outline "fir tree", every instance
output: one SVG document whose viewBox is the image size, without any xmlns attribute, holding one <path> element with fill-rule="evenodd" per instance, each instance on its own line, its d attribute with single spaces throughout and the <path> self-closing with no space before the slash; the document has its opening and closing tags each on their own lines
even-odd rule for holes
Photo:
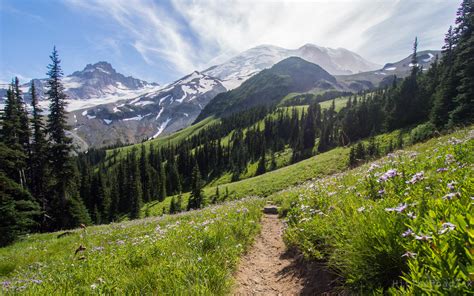
<svg viewBox="0 0 474 296">
<path fill-rule="evenodd" d="M 32 123 L 33 133 L 31 143 L 31 154 L 30 158 L 31 170 L 31 191 L 36 200 L 40 203 L 43 213 L 47 212 L 49 207 L 48 207 L 46 195 L 47 195 L 49 181 L 48 178 L 49 173 L 47 163 L 47 159 L 48 143 L 45 136 L 45 127 L 43 121 L 42 110 L 38 104 L 38 99 L 34 83 L 32 81 L 30 91 L 31 89 Z"/>
<path fill-rule="evenodd" d="M 201 207 L 203 203 L 204 198 L 203 194 L 202 187 L 203 186 L 200 172 L 199 167 L 196 162 L 194 166 L 192 173 L 191 190 L 190 198 L 189 198 L 187 210 L 193 209 L 197 209 Z"/>
<path fill-rule="evenodd" d="M 129 183 L 128 181 L 129 186 L 129 190 L 128 194 L 130 206 L 130 218 L 135 219 L 140 217 L 140 212 L 142 204 L 142 187 L 139 168 L 137 160 L 136 151 L 135 147 L 129 157 Z"/>
<path fill-rule="evenodd" d="M 71 147 L 72 139 L 67 136 L 66 132 L 69 128 L 66 123 L 66 97 L 61 80 L 63 73 L 60 66 L 60 61 L 55 47 L 50 57 L 51 63 L 48 67 L 48 83 L 49 89 L 46 94 L 50 102 L 47 128 L 50 144 L 48 159 L 51 166 L 51 174 L 53 178 L 52 190 L 49 194 L 50 199 L 51 211 L 50 215 L 53 219 L 52 224 L 53 229 L 76 226 L 87 221 L 87 213 L 84 206 L 75 194 L 72 182 L 75 172 L 71 157 L 72 145 Z"/>
<path fill-rule="evenodd" d="M 456 50 L 457 55 L 456 60 L 456 74 L 459 80 L 459 84 L 457 88 L 458 93 L 454 100 L 456 106 L 450 115 L 450 120 L 451 124 L 458 124 L 474 121 L 474 30 L 474 5 L 472 0 L 464 0 L 461 5 L 458 11 L 458 16 L 456 20 L 457 27 L 456 28 L 457 41 Z"/>
</svg>

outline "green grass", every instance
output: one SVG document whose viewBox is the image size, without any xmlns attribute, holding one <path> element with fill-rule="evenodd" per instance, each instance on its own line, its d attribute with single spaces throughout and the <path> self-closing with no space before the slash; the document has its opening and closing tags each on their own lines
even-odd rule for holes
<svg viewBox="0 0 474 296">
<path fill-rule="evenodd" d="M 339 147 L 294 164 L 288 165 L 291 160 L 291 148 L 276 154 L 277 167 L 280 169 L 271 171 L 259 176 L 252 177 L 257 167 L 257 163 L 253 163 L 249 165 L 247 174 L 243 174 L 242 177 L 250 177 L 236 182 L 231 182 L 231 174 L 227 173 L 213 181 L 204 188 L 204 194 L 209 201 L 215 195 L 217 185 L 219 188 L 220 198 L 233 199 L 237 199 L 252 195 L 263 196 L 267 196 L 286 188 L 292 186 L 302 183 L 310 179 L 319 178 L 343 171 L 348 168 L 348 156 L 350 151 L 350 147 Z M 144 215 L 146 209 L 150 215 L 159 215 L 169 212 L 169 207 L 172 196 L 166 198 L 161 202 L 152 202 L 144 206 L 142 210 Z M 390 140 L 395 143 L 400 131 L 395 131 L 390 133 L 380 135 L 375 137 L 377 142 L 383 148 L 387 146 Z M 189 198 L 189 193 L 182 193 L 184 206 Z M 405 132 L 404 137 L 404 142 L 408 142 L 409 134 Z M 271 159 L 267 156 L 267 168 Z M 224 196 L 227 190 L 229 196 Z"/>
<path fill-rule="evenodd" d="M 344 107 L 345 107 L 349 97 L 345 96 L 347 97 L 339 97 L 334 100 L 335 106 L 335 111 L 338 112 Z M 321 109 L 328 109 L 331 107 L 333 100 L 329 100 L 320 103 Z"/>
<path fill-rule="evenodd" d="M 470 128 L 416 145 L 404 151 L 398 151 L 373 163 L 339 174 L 309 182 L 303 185 L 275 194 L 269 197 L 282 205 L 281 212 L 289 223 L 285 235 L 286 245 L 298 248 L 309 260 L 325 260 L 329 267 L 341 276 L 341 281 L 346 288 L 361 294 L 383 293 L 401 295 L 463 295 L 472 294 L 473 261 L 474 225 L 472 194 L 474 190 L 473 174 L 474 162 L 474 131 Z"/>
<path fill-rule="evenodd" d="M 0 294 L 55 295 L 112 294 L 129 295 L 147 294 L 166 295 L 180 295 L 192 293 L 202 295 L 222 295 L 229 292 L 232 284 L 232 275 L 241 254 L 247 249 L 258 232 L 263 199 L 246 199 L 183 214 L 138 220 L 74 230 L 68 236 L 57 238 L 58 233 L 40 234 L 31 235 L 10 246 L 0 249 Z M 86 249 L 75 254 L 75 250 L 81 245 Z"/>
</svg>

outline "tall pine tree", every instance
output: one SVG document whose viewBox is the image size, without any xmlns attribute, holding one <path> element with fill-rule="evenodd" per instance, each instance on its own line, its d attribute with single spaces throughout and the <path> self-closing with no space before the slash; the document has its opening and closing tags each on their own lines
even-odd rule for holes
<svg viewBox="0 0 474 296">
<path fill-rule="evenodd" d="M 66 97 L 61 80 L 63 74 L 60 64 L 60 60 L 55 46 L 50 57 L 51 63 L 48 67 L 48 83 L 49 88 L 46 94 L 50 102 L 47 128 L 50 144 L 48 159 L 51 166 L 51 174 L 53 178 L 53 182 L 52 189 L 49 195 L 50 199 L 51 228 L 56 229 L 73 227 L 83 223 L 91 222 L 81 200 L 77 197 L 78 193 L 73 182 L 75 175 L 75 169 L 73 165 L 71 157 L 72 147 L 72 139 L 67 136 L 66 132 L 69 128 L 66 122 Z"/>
</svg>

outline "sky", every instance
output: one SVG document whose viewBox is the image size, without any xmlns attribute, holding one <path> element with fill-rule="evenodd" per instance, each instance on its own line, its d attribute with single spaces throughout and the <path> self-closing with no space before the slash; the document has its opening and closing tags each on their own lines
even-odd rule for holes
<svg viewBox="0 0 474 296">
<path fill-rule="evenodd" d="M 292 49 L 311 43 L 321 46 L 336 48 L 341 47 L 354 51 L 366 59 L 379 64 L 398 61 L 410 54 L 414 38 L 418 35 L 419 49 L 440 49 L 447 29 L 453 24 L 460 0 L 337 0 L 291 1 L 173 0 L 0 0 L 0 82 L 10 81 L 15 75 L 25 82 L 32 78 L 45 78 L 46 69 L 53 46 L 57 46 L 65 75 L 83 69 L 86 65 L 100 61 L 109 61 L 118 72 L 152 82 L 169 83 L 195 70 L 202 70 L 225 61 L 243 51 L 262 44 L 269 44 Z"/>
</svg>

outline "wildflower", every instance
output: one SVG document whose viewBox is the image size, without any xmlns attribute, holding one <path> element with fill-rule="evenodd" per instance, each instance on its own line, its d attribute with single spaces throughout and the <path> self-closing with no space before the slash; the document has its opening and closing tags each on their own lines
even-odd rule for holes
<svg viewBox="0 0 474 296">
<path fill-rule="evenodd" d="M 450 164 L 454 162 L 455 160 L 454 156 L 451 154 L 447 154 L 445 157 L 445 162 L 446 164 Z"/>
<path fill-rule="evenodd" d="M 93 283 L 95 284 L 91 284 L 90 288 L 91 286 L 91 290 L 92 288 L 93 290 L 97 288 L 97 284 Z"/>
<path fill-rule="evenodd" d="M 118 240 L 115 242 L 119 245 L 123 245 L 126 243 L 122 240 Z"/>
<path fill-rule="evenodd" d="M 94 246 L 93 251 L 103 251 L 104 249 L 104 247 L 102 246 L 97 246 L 99 247 L 95 247 Z"/>
<path fill-rule="evenodd" d="M 417 253 L 412 252 L 408 251 L 401 256 L 401 257 L 414 258 L 416 257 Z"/>
<path fill-rule="evenodd" d="M 417 173 L 414 175 L 413 176 L 409 181 L 406 181 L 407 184 L 414 184 L 424 179 L 424 172 L 422 171 L 418 173 Z"/>
<path fill-rule="evenodd" d="M 389 170 L 380 177 L 379 177 L 378 181 L 381 182 L 387 181 L 389 179 L 394 177 L 398 174 L 396 170 L 395 169 L 391 169 Z"/>
<path fill-rule="evenodd" d="M 380 168 L 380 166 L 378 164 L 374 163 L 372 163 L 369 168 L 367 172 L 369 173 L 378 168 Z"/>
<path fill-rule="evenodd" d="M 7 288 L 11 286 L 11 282 L 9 281 L 4 281 L 1 283 L 4 288 Z"/>
<path fill-rule="evenodd" d="M 357 209 L 358 212 L 361 212 L 365 211 L 365 207 L 363 206 Z"/>
<path fill-rule="evenodd" d="M 198 257 L 197 261 L 200 262 L 202 261 L 202 257 Z"/>
<path fill-rule="evenodd" d="M 432 237 L 427 235 L 421 234 L 419 235 L 415 235 L 415 239 L 418 240 L 423 241 L 427 241 L 432 239 Z"/>
<path fill-rule="evenodd" d="M 447 185 L 447 186 L 452 192 L 455 188 L 455 187 L 454 185 L 458 183 L 454 181 L 451 182 L 450 181 Z"/>
<path fill-rule="evenodd" d="M 449 222 L 445 222 L 447 223 L 443 223 L 441 228 L 443 228 L 437 233 L 442 234 L 443 234 L 449 231 L 451 231 L 455 229 L 456 227 L 455 225 Z"/>
<path fill-rule="evenodd" d="M 443 167 L 441 168 L 439 168 L 435 171 L 439 173 L 448 171 L 448 169 Z"/>
<path fill-rule="evenodd" d="M 406 237 L 411 236 L 415 233 L 410 229 L 406 230 L 406 231 L 402 233 L 402 237 Z"/>
<path fill-rule="evenodd" d="M 460 194 L 459 192 L 453 192 L 455 193 L 450 193 L 446 194 L 443 198 L 445 200 L 451 200 L 456 197 L 461 195 Z"/>
<path fill-rule="evenodd" d="M 463 143 L 461 142 L 463 141 L 456 138 L 452 138 L 448 140 L 448 143 L 452 145 L 455 145 Z"/>
<path fill-rule="evenodd" d="M 407 215 L 409 218 L 414 219 L 416 218 L 416 215 L 412 212 L 408 212 Z"/>
<path fill-rule="evenodd" d="M 400 213 L 404 211 L 408 206 L 406 203 L 402 203 L 404 204 L 401 204 L 394 208 L 386 208 L 385 211 L 390 212 L 394 211 Z"/>
<path fill-rule="evenodd" d="M 385 194 L 385 189 L 382 189 L 378 191 L 378 195 L 381 196 Z"/>
</svg>

